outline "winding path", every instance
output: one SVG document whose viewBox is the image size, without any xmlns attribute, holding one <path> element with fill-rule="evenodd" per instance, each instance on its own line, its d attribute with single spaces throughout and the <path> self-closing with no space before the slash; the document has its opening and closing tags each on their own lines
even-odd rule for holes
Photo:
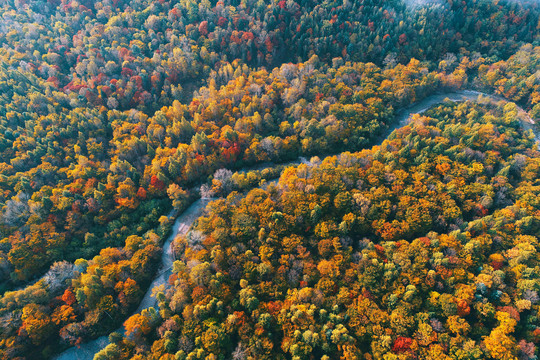
<svg viewBox="0 0 540 360">
<path fill-rule="evenodd" d="M 160 270 L 148 289 L 135 313 L 139 313 L 143 310 L 157 305 L 157 300 L 152 295 L 153 288 L 167 283 L 168 279 L 171 274 L 172 266 L 174 259 L 171 246 L 172 242 L 176 236 L 186 234 L 194 222 L 202 213 L 209 201 L 214 199 L 199 199 L 178 217 L 174 223 L 172 232 L 163 245 L 164 251 L 161 258 L 162 263 Z M 395 130 L 409 124 L 412 115 L 422 113 L 437 104 L 441 103 L 447 99 L 456 102 L 471 100 L 476 101 L 480 95 L 490 102 L 495 103 L 500 101 L 509 102 L 504 98 L 470 90 L 459 91 L 432 95 L 415 104 L 403 110 L 398 114 L 396 122 L 375 141 L 373 145 L 379 145 Z M 108 336 L 103 336 L 94 340 L 69 349 L 57 356 L 54 360 L 92 360 L 94 355 L 109 344 Z M 535 128 L 534 121 L 525 110 L 518 106 L 518 115 L 523 128 L 533 132 L 536 142 L 540 147 L 540 134 Z M 293 165 L 301 163 L 310 165 L 311 164 L 305 157 L 299 157 L 297 161 L 291 162 L 283 165 Z M 115 331 L 124 333 L 123 326 Z"/>
</svg>

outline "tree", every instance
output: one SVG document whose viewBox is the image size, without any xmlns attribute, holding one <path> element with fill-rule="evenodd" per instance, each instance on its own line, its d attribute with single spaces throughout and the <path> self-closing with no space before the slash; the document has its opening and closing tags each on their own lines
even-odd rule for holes
<svg viewBox="0 0 540 360">
<path fill-rule="evenodd" d="M 48 315 L 42 311 L 38 305 L 34 304 L 28 304 L 23 309 L 21 318 L 22 322 L 21 331 L 29 336 L 33 344 L 38 346 L 42 345 L 47 338 L 51 336 L 51 330 L 54 328 Z"/>
<path fill-rule="evenodd" d="M 188 197 L 188 193 L 179 186 L 177 184 L 171 183 L 167 189 L 167 193 L 173 204 L 173 207 L 178 210 L 183 209 L 187 205 Z"/>
</svg>

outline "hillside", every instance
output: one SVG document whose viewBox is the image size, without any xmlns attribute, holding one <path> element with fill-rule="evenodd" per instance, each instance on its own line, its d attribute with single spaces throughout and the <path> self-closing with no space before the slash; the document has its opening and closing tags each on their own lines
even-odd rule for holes
<svg viewBox="0 0 540 360">
<path fill-rule="evenodd" d="M 23 360 L 60 358 L 103 359 L 432 359 L 536 359 L 540 340 L 539 309 L 540 164 L 537 141 L 540 116 L 540 4 L 535 1 L 359 1 L 281 1 L 7 0 L 0 3 L 0 315 L 0 358 Z M 444 101 L 444 97 L 471 90 L 490 95 L 478 98 L 468 91 L 467 101 Z M 425 101 L 436 98 L 408 123 L 403 117 Z"/>
</svg>

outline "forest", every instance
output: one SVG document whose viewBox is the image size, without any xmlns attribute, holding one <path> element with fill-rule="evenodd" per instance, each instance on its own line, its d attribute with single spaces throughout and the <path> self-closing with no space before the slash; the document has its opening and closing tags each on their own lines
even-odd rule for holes
<svg viewBox="0 0 540 360">
<path fill-rule="evenodd" d="M 51 359 L 74 347 L 82 353 L 91 340 L 108 335 L 108 346 L 84 359 L 236 359 L 538 359 L 540 343 L 540 156 L 537 142 L 540 117 L 540 4 L 535 1 L 451 0 L 447 1 L 305 0 L 157 0 L 7 0 L 0 3 L 0 337 L 0 359 L 32 360 Z M 457 93 L 471 90 L 490 95 L 492 100 L 442 101 L 401 125 L 399 118 L 409 107 L 436 94 Z M 213 200 L 186 231 L 173 239 L 170 249 L 164 245 L 176 228 L 176 220 L 199 198 Z M 162 272 L 161 257 L 172 249 L 173 263 L 167 283 L 152 289 L 151 282 Z M 152 293 L 156 305 L 136 312 L 148 292 Z"/>
</svg>

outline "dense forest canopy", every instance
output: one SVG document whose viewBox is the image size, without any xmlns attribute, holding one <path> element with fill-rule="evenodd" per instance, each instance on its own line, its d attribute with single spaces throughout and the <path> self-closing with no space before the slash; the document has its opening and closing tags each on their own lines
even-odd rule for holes
<svg viewBox="0 0 540 360">
<path fill-rule="evenodd" d="M 109 333 L 109 344 L 95 359 L 437 359 L 537 359 L 540 339 L 539 308 L 540 161 L 537 144 L 520 122 L 540 122 L 540 4 L 536 1 L 270 0 L 217 1 L 171 0 L 3 0 L 0 4 L 0 359 L 48 359 L 63 350 Z M 132 316 L 161 267 L 161 255 L 176 218 L 200 196 L 217 198 L 187 233 L 173 240 L 174 264 L 168 283 L 154 290 L 157 305 Z M 373 146 L 393 128 L 403 109 L 434 94 L 476 89 L 504 102 L 443 102 L 392 133 L 381 146 Z M 310 164 L 291 166 L 289 162 L 314 156 Z"/>
<path fill-rule="evenodd" d="M 236 354 L 237 358 L 383 358 L 407 358 L 413 353 L 423 359 L 445 355 L 458 358 L 511 358 L 535 345 L 523 339 L 536 339 L 538 268 L 538 200 L 536 196 L 540 166 L 537 150 L 531 151 L 531 140 L 523 137 L 514 119 L 515 108 L 493 109 L 467 104 L 449 104 L 437 108 L 398 132 L 381 146 L 355 154 L 347 153 L 327 159 L 314 167 L 303 166 L 287 169 L 276 186 L 251 191 L 245 197 L 235 192 L 209 206 L 209 212 L 186 237 L 178 238 L 175 245 L 180 256 L 174 265 L 170 289 L 159 294 L 161 320 L 153 321 L 148 313 L 128 319 L 125 333 L 102 353 L 111 355 L 119 348 L 138 358 L 158 358 L 177 348 L 177 358 L 199 358 L 189 354 Z"/>
</svg>

